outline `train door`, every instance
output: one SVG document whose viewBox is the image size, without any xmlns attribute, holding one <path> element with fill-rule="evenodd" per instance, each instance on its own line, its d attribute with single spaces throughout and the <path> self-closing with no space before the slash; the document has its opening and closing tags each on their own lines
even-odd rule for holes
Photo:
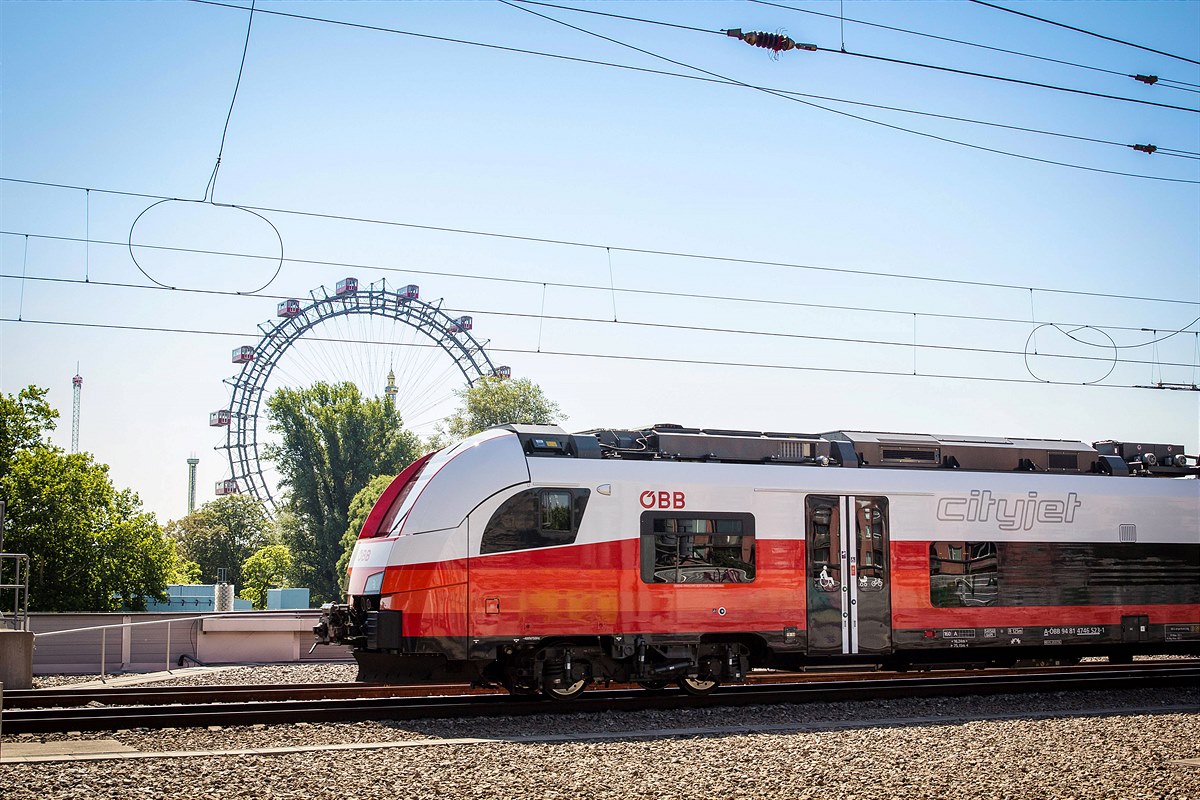
<svg viewBox="0 0 1200 800">
<path fill-rule="evenodd" d="M 809 495 L 806 500 L 806 559 L 808 651 L 810 655 L 825 655 L 882 653 L 891 651 L 890 596 L 890 572 L 888 560 L 888 506 L 886 497 Z"/>
</svg>

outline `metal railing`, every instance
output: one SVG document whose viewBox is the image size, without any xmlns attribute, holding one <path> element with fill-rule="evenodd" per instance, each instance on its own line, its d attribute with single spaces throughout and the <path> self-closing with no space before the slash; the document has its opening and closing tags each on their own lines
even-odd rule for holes
<svg viewBox="0 0 1200 800">
<path fill-rule="evenodd" d="M 176 623 L 195 622 L 200 620 L 239 615 L 240 611 L 232 614 L 215 614 L 175 619 L 154 620 L 143 622 L 118 623 L 113 624 L 35 633 L 35 642 L 43 637 L 59 636 L 97 630 L 101 631 L 100 663 L 100 669 L 99 673 L 102 681 L 106 676 L 106 639 L 108 630 L 118 628 L 129 628 L 137 626 L 162 625 L 167 625 L 165 671 L 171 672 L 172 661 L 171 652 L 171 625 Z"/>
<path fill-rule="evenodd" d="M 29 586 L 29 557 L 25 554 L 0 552 L 0 626 L 26 632 L 29 628 L 28 602 Z M 10 607 L 6 600 L 11 592 L 13 601 Z M 6 614 L 11 607 L 11 616 Z"/>
</svg>

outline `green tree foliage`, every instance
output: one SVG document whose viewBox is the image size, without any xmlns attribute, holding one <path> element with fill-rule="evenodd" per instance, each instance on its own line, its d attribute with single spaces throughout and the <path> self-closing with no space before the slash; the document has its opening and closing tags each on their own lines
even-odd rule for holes
<svg viewBox="0 0 1200 800">
<path fill-rule="evenodd" d="M 287 496 L 287 507 L 295 516 L 295 524 L 283 526 L 283 543 L 291 547 L 297 580 L 311 588 L 315 599 L 322 602 L 340 597 L 337 563 L 343 551 L 341 540 L 347 528 L 350 503 L 374 475 L 395 474 L 419 454 L 420 439 L 403 428 L 402 420 L 388 397 L 364 398 L 352 383 L 327 384 L 322 382 L 305 389 L 279 389 L 268 401 L 269 429 L 280 437 L 279 444 L 267 447 L 264 454 L 278 467 Z"/>
<path fill-rule="evenodd" d="M 462 401 L 462 407 L 447 419 L 432 442 L 438 447 L 460 440 L 493 426 L 510 423 L 525 424 L 557 424 L 563 417 L 560 407 L 546 397 L 540 387 L 527 378 L 515 379 L 503 379 L 495 377 L 485 377 L 478 380 L 470 387 L 456 392 Z"/>
<path fill-rule="evenodd" d="M 354 545 L 369 514 L 375 503 L 394 479 L 395 475 L 380 475 L 372 478 L 368 484 L 352 498 L 348 514 L 348 526 L 341 539 L 342 554 L 337 563 L 337 571 L 340 578 L 340 586 L 343 594 L 346 588 L 347 572 Z"/>
<path fill-rule="evenodd" d="M 276 544 L 259 549 L 241 565 L 241 574 L 245 585 L 239 593 L 240 598 L 251 600 L 255 608 L 266 608 L 268 590 L 284 585 L 288 582 L 293 571 L 293 560 L 291 552 L 287 546 Z"/>
<path fill-rule="evenodd" d="M 0 494 L 7 502 L 5 551 L 26 553 L 30 558 L 30 609 L 40 611 L 109 611 L 124 608 L 143 610 L 146 597 L 165 599 L 165 586 L 178 558 L 152 514 L 143 511 L 136 493 L 114 488 L 105 465 L 95 463 L 89 454 L 67 454 L 44 439 L 57 415 L 44 401 L 45 391 L 31 386 L 14 396 L 0 396 Z"/>
<path fill-rule="evenodd" d="M 169 540 L 175 553 L 175 557 L 168 574 L 167 583 L 181 585 L 202 583 L 199 564 L 180 556 L 174 540 Z"/>
<path fill-rule="evenodd" d="M 44 400 L 47 390 L 30 385 L 15 395 L 0 394 L 0 477 L 6 475 L 14 458 L 18 452 L 49 446 L 43 437 L 56 427 L 55 419 L 60 415 Z"/>
<path fill-rule="evenodd" d="M 178 545 L 180 556 L 197 564 L 199 568 L 199 583 L 216 583 L 219 576 L 218 569 L 225 569 L 228 582 L 240 587 L 243 582 L 241 571 L 243 562 L 255 552 L 271 543 L 273 528 L 261 504 L 251 496 L 234 494 L 223 496 L 206 503 L 197 511 L 167 525 L 167 533 Z"/>
</svg>

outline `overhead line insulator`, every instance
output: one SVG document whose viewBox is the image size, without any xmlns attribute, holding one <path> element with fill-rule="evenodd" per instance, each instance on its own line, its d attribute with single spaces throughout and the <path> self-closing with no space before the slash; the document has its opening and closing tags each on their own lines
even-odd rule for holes
<svg viewBox="0 0 1200 800">
<path fill-rule="evenodd" d="M 1153 154 L 1158 150 L 1157 146 L 1150 144 L 1136 144 L 1128 146 L 1135 150 L 1149 154 Z"/>
<path fill-rule="evenodd" d="M 1158 82 L 1158 76 L 1152 75 L 1144 75 L 1138 74 L 1130 76 L 1136 80 L 1144 83 L 1148 85 L 1152 85 Z"/>
<path fill-rule="evenodd" d="M 722 32 L 726 35 L 738 39 L 752 46 L 770 50 L 776 53 L 797 49 L 811 51 L 818 51 L 817 44 L 798 43 L 786 35 L 774 33 L 758 32 L 744 32 L 740 29 L 730 29 Z"/>
</svg>

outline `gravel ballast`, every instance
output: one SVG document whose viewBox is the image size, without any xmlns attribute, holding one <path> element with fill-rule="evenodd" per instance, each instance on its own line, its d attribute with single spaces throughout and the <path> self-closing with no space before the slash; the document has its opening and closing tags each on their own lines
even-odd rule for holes
<svg viewBox="0 0 1200 800">
<path fill-rule="evenodd" d="M 15 799 L 196 797 L 342 799 L 378 797 L 693 798 L 1083 798 L 1200 800 L 1200 768 L 1175 762 L 1200 758 L 1200 688 L 884 701 L 382 723 L 259 726 L 210 730 L 139 730 L 69 736 L 5 736 L 4 744 L 77 739 L 110 739 L 143 752 L 200 751 L 381 742 L 411 742 L 416 746 L 377 749 L 0 765 L 0 796 Z M 329 676 L 346 665 L 297 665 L 209 672 L 212 680 L 258 683 L 336 680 Z M 464 737 L 498 740 L 471 744 L 431 743 Z M 570 736 L 566 741 L 521 741 L 524 737 Z M 172 681 L 210 682 L 198 673 Z"/>
</svg>

